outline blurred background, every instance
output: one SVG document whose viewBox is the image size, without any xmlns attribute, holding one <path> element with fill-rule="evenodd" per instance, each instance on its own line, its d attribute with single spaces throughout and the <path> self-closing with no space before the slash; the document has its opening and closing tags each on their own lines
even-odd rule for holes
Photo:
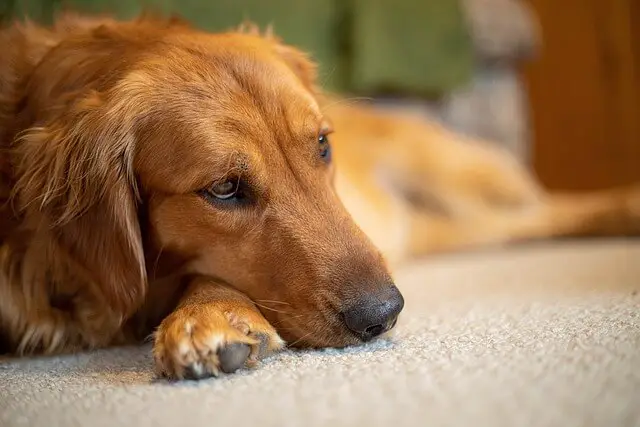
<svg viewBox="0 0 640 427">
<path fill-rule="evenodd" d="M 27 17 L 47 24 L 57 12 L 66 9 L 87 12 L 112 14 L 122 18 L 132 17 L 143 10 L 179 14 L 202 29 L 220 31 L 235 27 L 243 21 L 250 20 L 264 26 L 271 24 L 285 41 L 308 51 L 320 64 L 320 80 L 327 90 L 373 99 L 384 107 L 409 109 L 449 125 L 462 132 L 486 139 L 505 148 L 531 167 L 547 187 L 566 190 L 588 190 L 640 182 L 640 1 L 636 0 L 143 0 L 0 0 L 0 18 L 6 21 Z"/>
</svg>

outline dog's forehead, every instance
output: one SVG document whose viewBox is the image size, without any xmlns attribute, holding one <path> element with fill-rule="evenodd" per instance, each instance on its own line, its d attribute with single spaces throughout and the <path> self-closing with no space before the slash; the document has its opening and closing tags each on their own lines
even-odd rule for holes
<svg viewBox="0 0 640 427">
<path fill-rule="evenodd" d="M 243 37 L 226 37 L 213 49 L 207 50 L 178 48 L 175 53 L 162 56 L 162 64 L 169 64 L 168 75 L 159 82 L 160 90 L 166 95 L 167 106 L 176 106 L 181 110 L 185 103 L 190 104 L 189 114 L 202 115 L 206 120 L 215 119 L 220 127 L 240 131 L 248 131 L 252 128 L 261 127 L 263 132 L 287 129 L 294 133 L 316 131 L 322 118 L 318 101 L 281 57 L 265 47 L 264 43 L 255 45 L 243 41 Z M 160 75 L 153 66 L 149 69 Z M 167 61 L 168 56 L 173 60 Z"/>
<path fill-rule="evenodd" d="M 225 56 L 215 69 L 217 78 L 208 96 L 208 109 L 201 109 L 206 125 L 213 124 L 212 131 L 218 134 L 224 133 L 227 141 L 263 146 L 272 142 L 287 142 L 286 146 L 296 145 L 305 141 L 313 140 L 320 128 L 322 121 L 322 114 L 318 102 L 315 97 L 301 82 L 292 70 L 283 62 L 266 55 L 249 51 L 242 55 L 235 52 L 231 57 Z"/>
<path fill-rule="evenodd" d="M 225 64 L 225 81 L 227 85 L 231 107 L 241 106 L 245 112 L 252 112 L 259 115 L 266 121 L 275 126 L 279 125 L 281 121 L 285 120 L 291 125 L 305 126 L 309 120 L 320 120 L 320 110 L 317 100 L 302 83 L 295 73 L 281 60 L 249 55 L 238 55 L 236 59 Z M 317 122 L 312 125 L 317 126 Z"/>
</svg>

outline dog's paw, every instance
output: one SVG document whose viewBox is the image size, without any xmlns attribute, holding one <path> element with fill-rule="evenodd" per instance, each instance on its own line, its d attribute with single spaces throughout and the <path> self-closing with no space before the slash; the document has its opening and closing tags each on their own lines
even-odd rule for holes
<svg viewBox="0 0 640 427">
<path fill-rule="evenodd" d="M 194 306 L 179 309 L 166 318 L 161 324 L 156 332 L 153 353 L 158 374 L 174 379 L 199 379 L 234 372 L 243 367 L 253 367 L 258 360 L 271 352 L 282 348 L 284 343 L 275 330 L 257 310 L 246 307 Z"/>
</svg>

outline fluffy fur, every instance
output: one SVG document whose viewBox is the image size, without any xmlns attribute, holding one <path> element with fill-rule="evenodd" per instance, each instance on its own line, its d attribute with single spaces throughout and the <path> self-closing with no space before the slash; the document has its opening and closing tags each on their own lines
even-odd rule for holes
<svg viewBox="0 0 640 427">
<path fill-rule="evenodd" d="M 410 257 L 468 246 L 566 234 L 637 231 L 639 196 L 632 190 L 580 196 L 548 196 L 510 156 L 417 119 L 393 116 L 323 97 L 315 86 L 314 66 L 303 53 L 253 29 L 209 35 L 178 21 L 144 18 L 129 22 L 65 16 L 50 29 L 18 22 L 0 32 L 0 145 L 0 264 L 0 329 L 12 354 L 50 353 L 100 347 L 140 339 L 155 330 L 154 354 L 159 372 L 172 377 L 215 375 L 226 370 L 222 351 L 237 345 L 249 346 L 247 365 L 285 344 L 308 346 L 344 346 L 361 342 L 344 327 L 340 312 L 363 295 L 375 293 L 391 282 L 388 268 Z M 206 191 L 226 180 L 248 183 L 248 203 L 233 206 L 211 199 Z M 318 135 L 332 128 L 333 163 L 328 164 L 319 157 Z"/>
</svg>

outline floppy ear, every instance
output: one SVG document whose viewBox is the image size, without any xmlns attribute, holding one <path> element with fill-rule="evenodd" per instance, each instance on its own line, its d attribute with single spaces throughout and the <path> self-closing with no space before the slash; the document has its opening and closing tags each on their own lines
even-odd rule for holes
<svg viewBox="0 0 640 427">
<path fill-rule="evenodd" d="M 97 287 L 105 301 L 115 313 L 125 316 L 132 314 L 142 302 L 146 292 L 146 273 L 140 227 L 137 216 L 137 193 L 133 171 L 134 138 L 123 117 L 117 117 L 113 112 L 103 113 L 98 96 L 88 100 L 80 101 L 73 109 L 49 122 L 45 127 L 35 128 L 25 133 L 15 147 L 19 160 L 17 171 L 19 178 L 15 188 L 15 197 L 27 220 L 37 222 L 36 227 L 48 227 L 47 234 L 55 239 L 56 247 L 71 259 L 71 267 L 78 277 L 67 277 L 66 280 L 88 280 L 87 285 Z"/>
<path fill-rule="evenodd" d="M 292 46 L 283 43 L 282 39 L 275 34 L 272 26 L 268 26 L 264 32 L 261 32 L 258 25 L 249 21 L 246 21 L 238 27 L 237 31 L 244 34 L 248 34 L 262 37 L 272 42 L 275 51 L 298 77 L 305 87 L 313 92 L 319 92 L 316 85 L 317 73 L 317 65 L 313 62 L 308 54 Z"/>
</svg>

